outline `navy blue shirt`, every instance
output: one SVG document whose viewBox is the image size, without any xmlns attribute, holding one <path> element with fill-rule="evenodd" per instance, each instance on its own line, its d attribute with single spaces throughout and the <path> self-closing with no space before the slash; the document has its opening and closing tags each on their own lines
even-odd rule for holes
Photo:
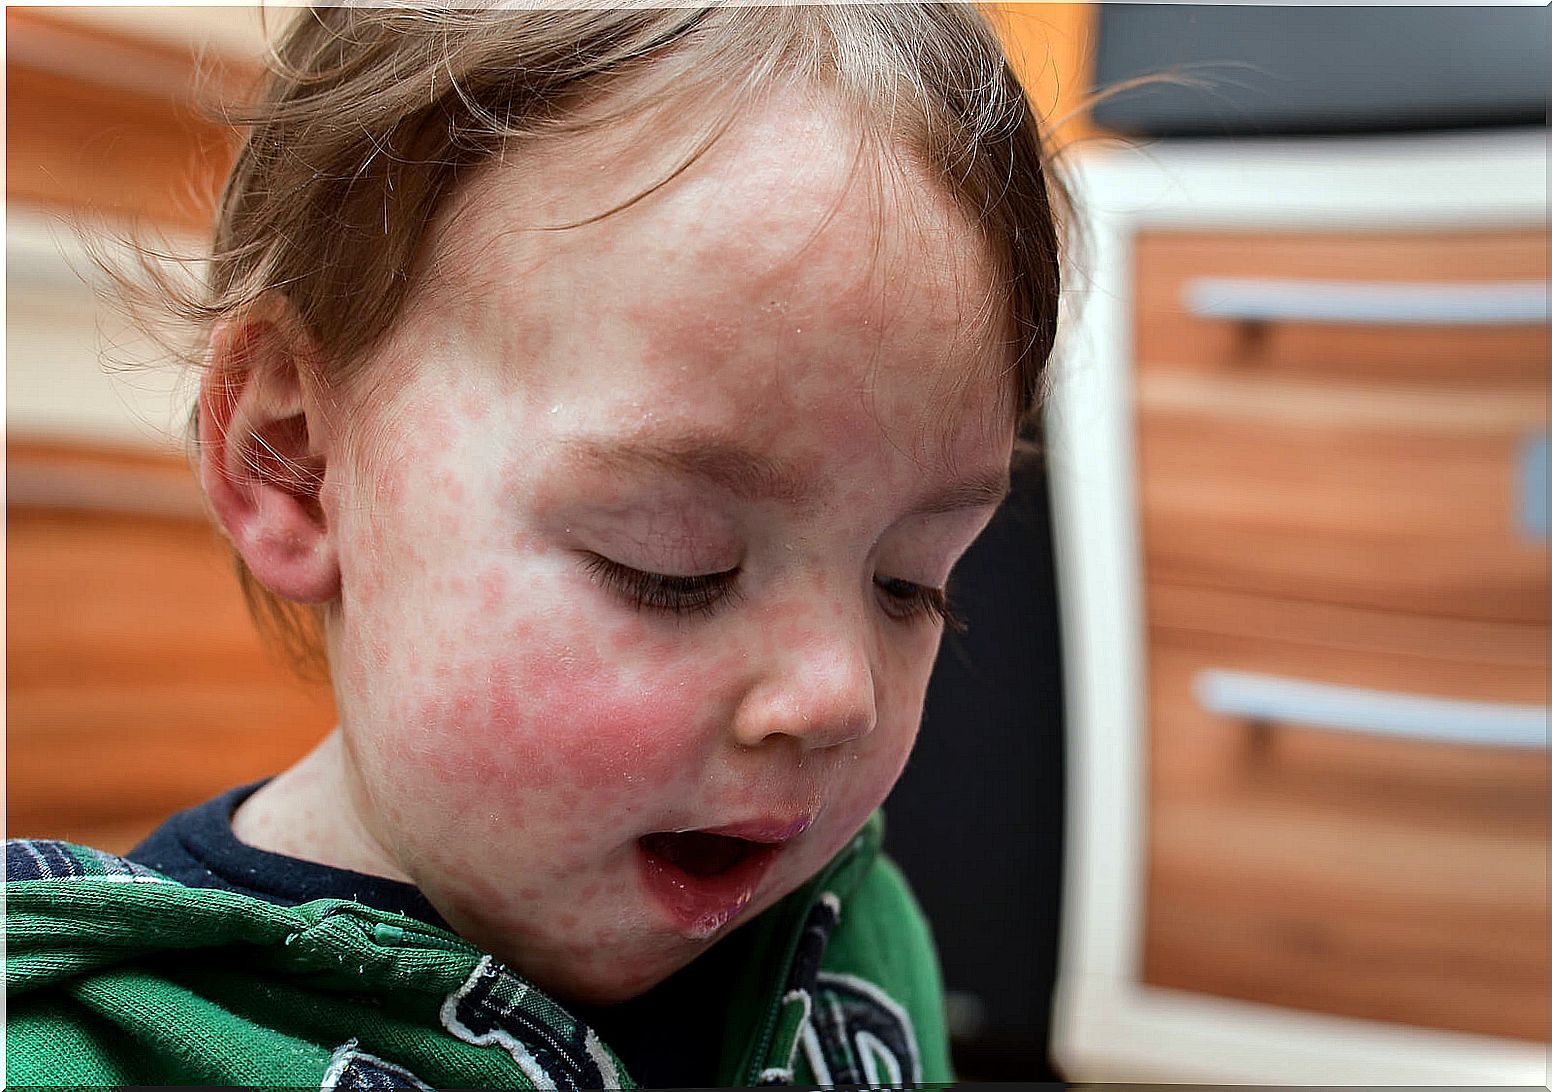
<svg viewBox="0 0 1552 1092">
<path fill-rule="evenodd" d="M 238 841 L 230 822 L 238 806 L 261 786 L 262 782 L 235 789 L 170 818 L 126 856 L 187 886 L 228 890 L 287 907 L 322 898 L 345 899 L 383 910 L 399 912 L 444 929 L 451 928 L 414 885 L 264 851 Z M 719 1032 L 745 954 L 736 932 L 682 970 L 633 1000 L 611 1006 L 567 1006 L 574 1016 L 591 1026 L 620 1058 L 628 1074 L 645 1087 L 714 1088 L 722 1045 Z"/>
<path fill-rule="evenodd" d="M 451 928 L 414 885 L 259 850 L 237 840 L 230 823 L 237 808 L 265 782 L 261 782 L 231 790 L 205 803 L 174 815 L 128 854 L 129 859 L 156 870 L 187 886 L 232 891 L 283 906 L 293 906 L 317 899 L 332 898 L 352 901 L 383 910 L 399 912 L 444 929 Z"/>
</svg>

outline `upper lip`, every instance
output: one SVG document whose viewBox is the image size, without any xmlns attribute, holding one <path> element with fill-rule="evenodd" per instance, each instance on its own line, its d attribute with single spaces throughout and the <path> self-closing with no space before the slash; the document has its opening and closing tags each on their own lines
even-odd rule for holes
<svg viewBox="0 0 1552 1092">
<path fill-rule="evenodd" d="M 803 833 L 813 822 L 814 814 L 804 814 L 794 817 L 765 816 L 718 827 L 697 828 L 696 833 L 708 834 L 741 839 L 759 844 L 778 845 L 791 841 Z"/>
</svg>

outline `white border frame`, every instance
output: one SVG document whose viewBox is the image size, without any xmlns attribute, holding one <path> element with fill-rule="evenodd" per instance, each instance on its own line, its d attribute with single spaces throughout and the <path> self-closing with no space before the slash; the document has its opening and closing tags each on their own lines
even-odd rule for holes
<svg viewBox="0 0 1552 1092">
<path fill-rule="evenodd" d="M 1066 342 L 1046 418 L 1067 693 L 1068 805 L 1061 944 L 1052 1040 L 1054 1056 L 1070 1081 L 1283 1084 L 1546 1085 L 1548 1072 L 1545 1046 L 1322 1015 L 1144 986 L 1139 979 L 1145 807 L 1145 656 L 1132 437 L 1130 313 L 1131 239 L 1139 229 L 1160 227 L 1290 229 L 1537 225 L 1547 222 L 1546 132 L 1528 131 L 1445 136 L 1186 143 L 1093 153 L 1077 158 L 1073 188 L 1088 226 L 1075 329 Z"/>
</svg>

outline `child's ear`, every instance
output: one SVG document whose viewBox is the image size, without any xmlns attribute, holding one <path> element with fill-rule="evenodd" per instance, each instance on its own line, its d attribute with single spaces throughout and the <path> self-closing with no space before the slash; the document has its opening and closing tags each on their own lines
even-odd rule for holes
<svg viewBox="0 0 1552 1092">
<path fill-rule="evenodd" d="M 199 472 L 202 486 L 216 515 L 252 575 L 271 592 L 299 603 L 326 603 L 338 594 L 340 578 L 336 548 L 320 497 L 327 470 L 329 433 L 313 381 L 319 353 L 288 302 L 270 297 L 241 315 L 218 324 L 211 337 L 209 366 L 201 385 L 198 407 Z"/>
</svg>

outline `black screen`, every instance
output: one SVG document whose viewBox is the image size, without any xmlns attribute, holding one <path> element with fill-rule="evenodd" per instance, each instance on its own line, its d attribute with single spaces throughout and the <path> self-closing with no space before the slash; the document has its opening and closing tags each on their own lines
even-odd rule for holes
<svg viewBox="0 0 1552 1092">
<path fill-rule="evenodd" d="M 1544 124 L 1549 76 L 1549 13 L 1545 7 L 1308 6 L 1105 4 L 1099 7 L 1095 80 L 1098 90 L 1142 77 L 1145 85 L 1119 92 L 1094 106 L 1093 118 L 1100 127 L 1131 135 L 1194 136 L 1326 134 Z"/>
</svg>

